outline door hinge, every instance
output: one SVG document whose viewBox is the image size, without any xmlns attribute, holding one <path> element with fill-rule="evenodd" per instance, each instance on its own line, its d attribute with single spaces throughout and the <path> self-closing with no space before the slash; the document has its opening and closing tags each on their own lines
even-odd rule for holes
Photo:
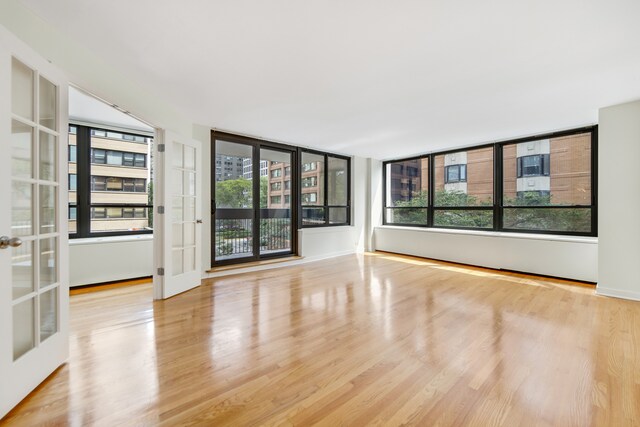
<svg viewBox="0 0 640 427">
<path fill-rule="evenodd" d="M 158 268 L 157 271 L 157 275 L 160 276 L 164 276 L 165 272 L 165 269 L 163 268 Z"/>
<path fill-rule="evenodd" d="M 166 145 L 164 144 L 158 144 L 158 152 L 165 152 L 165 149 Z"/>
<path fill-rule="evenodd" d="M 163 206 L 158 206 L 157 209 L 157 213 L 160 214 L 164 214 L 165 212 L 165 207 Z"/>
</svg>

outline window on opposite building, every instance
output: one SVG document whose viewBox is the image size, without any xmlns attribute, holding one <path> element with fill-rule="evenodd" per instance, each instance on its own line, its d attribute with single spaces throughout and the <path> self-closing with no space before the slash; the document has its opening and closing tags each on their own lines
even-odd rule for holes
<svg viewBox="0 0 640 427">
<path fill-rule="evenodd" d="M 466 182 L 467 179 L 466 174 L 467 169 L 466 164 L 460 164 L 454 165 L 446 166 L 444 171 L 445 175 L 445 183 L 449 183 Z"/>
<path fill-rule="evenodd" d="M 69 140 L 69 184 L 70 188 L 69 207 L 69 228 L 71 237 L 85 237 L 152 232 L 151 199 L 149 183 L 152 178 L 148 160 L 152 142 L 151 136 L 95 128 L 75 124 L 70 127 Z"/>
<path fill-rule="evenodd" d="M 519 178 L 537 176 L 549 176 L 550 172 L 550 154 L 538 154 L 536 155 L 530 155 L 519 157 L 517 157 L 517 177 Z"/>
</svg>

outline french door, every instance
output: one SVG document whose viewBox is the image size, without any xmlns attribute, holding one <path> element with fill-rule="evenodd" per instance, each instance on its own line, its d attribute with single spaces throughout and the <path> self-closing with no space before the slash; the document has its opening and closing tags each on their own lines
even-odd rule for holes
<svg viewBox="0 0 640 427">
<path fill-rule="evenodd" d="M 0 275 L 2 282 L 0 289 L 0 419 L 68 358 L 68 269 L 67 190 L 67 84 L 63 74 L 0 25 L 0 139 L 3 143 L 3 152 L 0 158 L 0 193 L 4 197 L 0 208 Z"/>
<path fill-rule="evenodd" d="M 201 229 L 202 220 L 200 219 L 202 199 L 200 160 L 201 156 L 201 145 L 199 141 L 189 139 L 168 130 L 156 135 L 160 143 L 156 145 L 154 153 L 155 163 L 155 186 L 158 196 L 155 202 L 161 209 L 156 218 L 156 232 L 154 236 L 154 257 L 156 270 L 154 276 L 154 298 L 165 299 L 200 285 L 202 276 L 201 259 L 202 242 Z"/>
<path fill-rule="evenodd" d="M 281 145 L 219 132 L 213 132 L 212 169 L 212 189 L 213 195 L 212 260 L 213 265 L 222 265 L 290 255 L 296 252 L 296 210 L 294 173 L 296 154 L 295 149 Z"/>
</svg>

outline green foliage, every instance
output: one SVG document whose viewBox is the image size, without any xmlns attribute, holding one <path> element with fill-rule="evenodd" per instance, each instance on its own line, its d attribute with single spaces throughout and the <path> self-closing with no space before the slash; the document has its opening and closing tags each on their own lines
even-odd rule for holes
<svg viewBox="0 0 640 427">
<path fill-rule="evenodd" d="M 240 178 L 231 180 L 222 181 L 216 182 L 215 194 L 216 206 L 220 208 L 252 208 L 252 190 L 253 182 L 249 179 Z M 264 176 L 260 178 L 260 208 L 267 208 L 268 198 L 268 177 Z"/>
<path fill-rule="evenodd" d="M 503 217 L 504 228 L 515 229 L 542 230 L 560 231 L 581 232 L 589 232 L 591 228 L 591 211 L 587 208 L 562 208 L 540 209 L 526 209 L 526 206 L 553 206 L 551 195 L 540 195 L 534 192 L 526 192 L 519 197 L 514 199 L 510 198 L 505 198 Z M 520 207 L 517 209 L 508 209 L 509 206 Z"/>
<path fill-rule="evenodd" d="M 435 195 L 435 206 L 442 207 L 454 207 L 477 206 L 481 206 L 492 207 L 492 201 L 485 199 L 479 199 L 475 196 L 467 194 L 461 191 L 454 191 L 438 190 Z"/>
<path fill-rule="evenodd" d="M 411 200 L 401 201 L 396 201 L 393 207 L 404 208 L 402 209 L 396 209 L 392 210 L 393 217 L 388 219 L 390 223 L 405 224 L 427 224 L 427 219 L 428 193 L 427 191 L 421 191 L 413 194 Z"/>
<path fill-rule="evenodd" d="M 268 177 L 266 176 L 261 176 L 260 179 L 260 207 L 263 208 L 267 208 L 268 206 Z"/>
<path fill-rule="evenodd" d="M 233 252 L 233 245 L 230 243 L 226 242 L 222 242 L 216 245 L 216 255 L 218 256 L 222 256 L 231 255 Z"/>
<path fill-rule="evenodd" d="M 148 198 L 148 204 L 149 206 L 153 206 L 153 183 L 151 180 L 148 184 L 147 188 Z M 149 228 L 153 228 L 153 208 L 148 208 L 148 226 Z"/>
<path fill-rule="evenodd" d="M 240 178 L 236 179 L 216 182 L 215 197 L 216 207 L 223 208 L 251 208 L 252 181 L 247 179 Z"/>
<path fill-rule="evenodd" d="M 526 209 L 527 206 L 553 206 L 551 196 L 531 192 L 524 194 L 517 198 L 506 198 L 504 202 L 503 221 L 504 228 L 512 229 L 562 231 L 577 232 L 589 232 L 591 228 L 591 213 L 589 208 L 561 208 L 539 209 Z M 440 190 L 435 193 L 436 206 L 443 207 L 486 206 L 488 210 L 434 210 L 434 225 L 446 227 L 481 228 L 493 228 L 493 216 L 492 203 L 486 200 L 480 200 L 476 197 L 459 191 L 448 191 Z M 414 209 L 394 209 L 388 218 L 390 223 L 423 225 L 427 223 L 427 192 L 422 192 L 414 195 L 410 201 L 399 201 L 395 203 L 394 207 Z M 510 210 L 509 207 L 518 207 Z"/>
<path fill-rule="evenodd" d="M 291 233 L 291 222 L 289 219 L 279 218 L 275 219 L 264 219 L 260 221 L 260 246 L 269 250 L 283 249 L 289 247 L 291 243 L 290 241 Z"/>
</svg>

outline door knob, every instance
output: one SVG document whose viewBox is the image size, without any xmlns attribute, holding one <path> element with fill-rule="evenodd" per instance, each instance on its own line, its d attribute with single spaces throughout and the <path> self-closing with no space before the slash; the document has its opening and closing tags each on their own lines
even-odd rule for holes
<svg viewBox="0 0 640 427">
<path fill-rule="evenodd" d="M 9 247 L 17 247 L 21 246 L 22 242 L 22 241 L 19 237 L 10 238 L 7 236 L 1 236 L 0 239 L 0 249 L 5 249 Z"/>
<path fill-rule="evenodd" d="M 203 223 L 202 219 L 197 219 L 196 222 L 198 224 L 202 224 Z"/>
</svg>

